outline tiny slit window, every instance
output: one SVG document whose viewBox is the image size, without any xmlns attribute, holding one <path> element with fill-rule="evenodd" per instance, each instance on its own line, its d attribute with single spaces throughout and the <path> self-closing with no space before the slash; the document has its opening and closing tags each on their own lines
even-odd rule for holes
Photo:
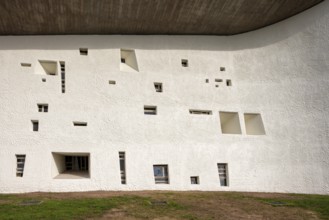
<svg viewBox="0 0 329 220">
<path fill-rule="evenodd" d="M 80 55 L 83 55 L 87 56 L 88 54 L 88 48 L 81 48 L 79 49 L 80 51 Z"/>
<path fill-rule="evenodd" d="M 228 86 L 232 86 L 232 81 L 229 79 L 226 80 L 226 85 Z"/>
<path fill-rule="evenodd" d="M 220 186 L 228 186 L 228 167 L 226 163 L 218 163 L 217 165 L 218 169 L 218 173 L 220 182 Z"/>
<path fill-rule="evenodd" d="M 121 180 L 121 184 L 126 184 L 126 171 L 125 156 L 125 152 L 119 152 L 119 158 L 120 172 Z"/>
<path fill-rule="evenodd" d="M 188 60 L 186 59 L 182 59 L 181 62 L 182 66 L 184 67 L 188 67 Z"/>
<path fill-rule="evenodd" d="M 16 171 L 16 177 L 23 177 L 25 164 L 26 155 L 16 155 L 17 166 Z"/>
<path fill-rule="evenodd" d="M 210 110 L 198 110 L 190 109 L 189 112 L 190 114 L 205 115 L 212 115 L 212 111 Z"/>
<path fill-rule="evenodd" d="M 32 66 L 31 63 L 21 63 L 21 66 L 24 67 L 31 67 Z"/>
<path fill-rule="evenodd" d="M 82 127 L 80 126 L 85 127 L 87 126 L 87 122 L 79 122 L 75 121 L 74 123 L 73 121 L 73 125 L 75 126 L 79 126 Z"/>
<path fill-rule="evenodd" d="M 199 177 L 197 176 L 192 176 L 190 177 L 191 183 L 192 184 L 199 184 Z"/>
<path fill-rule="evenodd" d="M 111 85 L 115 85 L 116 83 L 117 82 L 113 80 L 109 80 L 109 84 Z"/>
<path fill-rule="evenodd" d="M 32 123 L 32 131 L 37 132 L 39 131 L 39 121 L 37 120 L 33 120 L 31 121 Z"/>
<path fill-rule="evenodd" d="M 160 93 L 163 92 L 163 87 L 162 83 L 155 82 L 154 84 L 155 90 L 155 91 Z"/>
<path fill-rule="evenodd" d="M 169 184 L 169 178 L 168 169 L 168 165 L 154 165 L 153 168 L 154 176 L 156 185 L 157 184 Z"/>
<path fill-rule="evenodd" d="M 221 79 L 215 79 L 215 82 L 223 82 L 223 80 Z"/>
<path fill-rule="evenodd" d="M 147 115 L 157 115 L 157 107 L 155 106 L 144 106 L 144 114 Z"/>
<path fill-rule="evenodd" d="M 37 104 L 38 108 L 38 112 L 46 112 L 44 113 L 48 112 L 48 104 Z"/>
</svg>

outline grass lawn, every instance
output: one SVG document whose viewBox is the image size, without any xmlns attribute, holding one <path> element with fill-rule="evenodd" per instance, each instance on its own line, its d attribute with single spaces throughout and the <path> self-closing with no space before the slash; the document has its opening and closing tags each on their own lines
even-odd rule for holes
<svg viewBox="0 0 329 220">
<path fill-rule="evenodd" d="M 221 192 L 194 192 L 144 191 L 142 192 L 94 192 L 72 193 L 37 193 L 0 195 L 0 219 L 92 219 L 203 219 L 316 219 L 329 219 L 329 196 L 289 194 L 257 193 Z M 43 201 L 38 205 L 22 205 L 22 203 L 31 201 Z"/>
</svg>

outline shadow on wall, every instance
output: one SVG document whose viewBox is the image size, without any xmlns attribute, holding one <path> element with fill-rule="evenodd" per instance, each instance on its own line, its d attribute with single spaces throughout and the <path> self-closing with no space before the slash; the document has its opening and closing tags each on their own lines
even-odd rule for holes
<svg viewBox="0 0 329 220">
<path fill-rule="evenodd" d="M 314 24 L 321 19 L 325 19 L 329 21 L 329 1 L 323 1 L 323 2 L 299 14 L 270 26 L 250 32 L 242 34 L 230 36 L 192 36 L 186 35 L 182 36 L 152 35 L 143 36 L 137 35 L 133 36 L 125 35 L 101 35 L 97 36 L 93 35 L 79 36 L 74 35 L 54 36 L 4 36 L 0 37 L 0 50 L 22 50 L 26 49 L 57 50 L 63 49 L 68 50 L 78 50 L 81 46 L 85 46 L 91 49 L 108 49 L 127 48 L 157 50 L 174 50 L 178 49 L 183 50 L 230 51 L 261 47 L 273 44 L 288 38 L 302 31 L 308 27 Z"/>
</svg>

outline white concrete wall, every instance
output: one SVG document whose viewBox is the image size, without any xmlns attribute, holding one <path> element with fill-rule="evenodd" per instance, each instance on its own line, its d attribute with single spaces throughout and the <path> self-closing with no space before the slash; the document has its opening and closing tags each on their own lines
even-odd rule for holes
<svg viewBox="0 0 329 220">
<path fill-rule="evenodd" d="M 203 36 L 6 36 L 0 37 L 0 192 L 115 190 L 215 190 L 310 193 L 329 194 L 329 119 L 328 115 L 329 103 L 328 95 L 329 87 L 329 2 L 325 1 L 317 6 L 292 18 L 257 31 L 229 37 Z M 90 152 L 90 179 L 73 180 L 53 179 L 52 170 L 53 157 L 52 152 Z M 54 76 L 34 74 L 39 60 L 49 60 L 66 61 L 66 94 L 61 93 L 60 74 Z M 220 134 L 219 111 L 239 112 L 242 135 Z M 246 135 L 243 117 L 244 112 L 261 114 L 267 135 Z M 135 49 L 139 72 L 120 72 L 120 48 Z M 153 164 L 169 164 L 170 185 L 155 185 L 153 174 Z M 229 187 L 220 187 L 216 163 L 228 163 L 229 177 Z M 126 151 L 126 163 L 127 185 L 121 185 L 118 151 Z M 15 177 L 16 162 L 15 154 L 27 154 L 23 178 Z M 143 114 L 143 105 L 157 105 L 158 116 Z M 214 78 L 232 79 L 233 87 L 226 87 L 224 82 L 216 89 Z M 213 110 L 213 115 L 190 115 L 189 109 Z M 37 103 L 49 103 L 49 112 L 40 114 L 37 110 Z M 164 92 L 156 94 L 153 83 L 162 81 Z M 39 132 L 32 132 L 31 120 L 39 120 Z M 190 185 L 190 176 L 199 176 L 201 185 Z M 73 127 L 73 121 L 87 121 L 88 127 Z M 78 48 L 89 48 L 88 56 L 81 56 Z M 181 67 L 181 59 L 189 59 L 189 68 Z M 20 63 L 32 63 L 32 67 L 21 67 Z M 116 85 L 109 85 L 108 80 L 116 80 Z M 227 67 L 225 72 L 218 71 L 220 66 Z M 41 78 L 46 78 L 48 82 L 42 82 Z"/>
</svg>

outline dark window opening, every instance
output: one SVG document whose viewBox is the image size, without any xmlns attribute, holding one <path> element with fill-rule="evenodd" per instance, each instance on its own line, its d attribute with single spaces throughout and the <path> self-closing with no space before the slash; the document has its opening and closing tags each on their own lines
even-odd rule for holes
<svg viewBox="0 0 329 220">
<path fill-rule="evenodd" d="M 80 55 L 86 55 L 84 56 L 88 55 L 88 49 L 86 48 L 82 48 L 78 49 L 80 50 Z"/>
<path fill-rule="evenodd" d="M 188 67 L 188 60 L 186 59 L 182 59 L 181 62 L 182 66 L 184 67 Z"/>
<path fill-rule="evenodd" d="M 160 92 L 160 94 L 163 90 L 163 88 L 162 83 L 156 83 L 155 81 L 154 85 L 156 92 Z"/>
<path fill-rule="evenodd" d="M 144 106 L 144 114 L 147 115 L 156 115 L 157 113 L 157 107 L 155 106 Z"/>
<path fill-rule="evenodd" d="M 197 176 L 192 176 L 190 177 L 191 181 L 191 184 L 199 184 L 199 177 Z"/>
<path fill-rule="evenodd" d="M 154 165 L 153 168 L 154 175 L 155 179 L 155 183 L 158 184 L 169 184 L 168 166 L 169 165 Z"/>
<path fill-rule="evenodd" d="M 32 130 L 36 132 L 39 130 L 39 122 L 36 120 L 32 120 Z"/>
</svg>

